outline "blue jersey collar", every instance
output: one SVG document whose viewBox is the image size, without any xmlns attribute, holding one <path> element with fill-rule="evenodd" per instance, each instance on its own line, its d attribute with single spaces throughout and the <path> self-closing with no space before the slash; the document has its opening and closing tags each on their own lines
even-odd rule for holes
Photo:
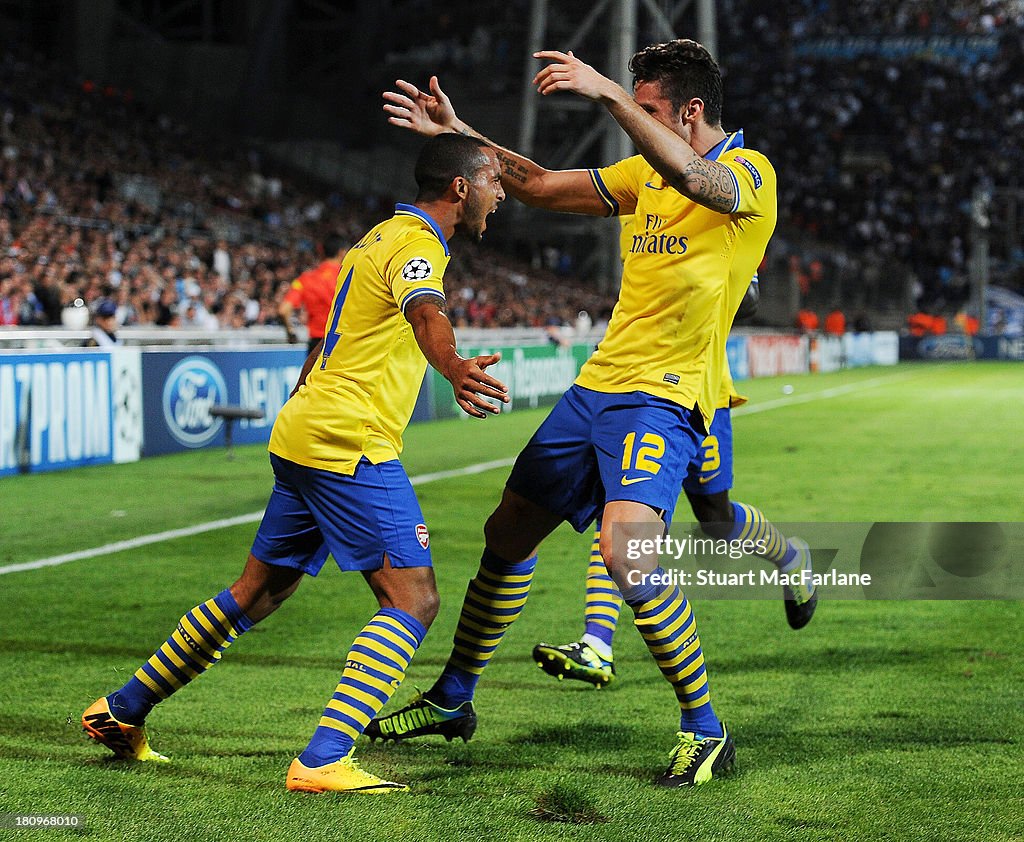
<svg viewBox="0 0 1024 842">
<path fill-rule="evenodd" d="M 421 209 L 414 205 L 400 203 L 396 203 L 396 215 L 403 214 L 415 216 L 427 223 L 433 231 L 444 248 L 444 252 L 446 257 L 450 256 L 447 242 L 438 224 L 431 216 Z"/>
<path fill-rule="evenodd" d="M 702 157 L 708 160 L 715 161 L 725 152 L 731 149 L 744 147 L 744 142 L 743 129 L 739 129 L 728 136 L 717 144 Z"/>
</svg>

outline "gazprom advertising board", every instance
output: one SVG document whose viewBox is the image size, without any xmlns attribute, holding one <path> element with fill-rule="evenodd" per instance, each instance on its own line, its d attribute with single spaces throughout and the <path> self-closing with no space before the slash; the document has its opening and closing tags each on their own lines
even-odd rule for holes
<svg viewBox="0 0 1024 842">
<path fill-rule="evenodd" d="M 211 407 L 218 405 L 235 405 L 263 411 L 261 419 L 241 419 L 235 422 L 232 440 L 239 445 L 266 442 L 279 409 L 287 399 L 299 375 L 305 356 L 303 348 L 267 349 L 254 348 L 241 352 L 237 350 L 208 352 L 148 351 L 143 356 L 142 370 L 145 389 L 143 404 L 145 408 L 143 453 L 147 456 L 203 447 L 224 442 L 224 420 L 211 414 Z"/>
<path fill-rule="evenodd" d="M 111 350 L 82 350 L 58 352 L 8 352 L 0 357 L 0 475 L 55 470 L 87 465 L 138 460 L 140 454 L 142 401 L 142 382 L 139 350 L 126 348 Z"/>
</svg>

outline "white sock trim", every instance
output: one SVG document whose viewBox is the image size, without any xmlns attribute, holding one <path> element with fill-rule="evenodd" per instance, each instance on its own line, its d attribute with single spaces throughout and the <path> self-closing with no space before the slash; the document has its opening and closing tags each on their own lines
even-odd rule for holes
<svg viewBox="0 0 1024 842">
<path fill-rule="evenodd" d="M 602 640 L 590 634 L 584 634 L 580 642 L 589 646 L 603 658 L 607 661 L 612 661 L 613 657 L 612 652 L 612 648 Z"/>
</svg>

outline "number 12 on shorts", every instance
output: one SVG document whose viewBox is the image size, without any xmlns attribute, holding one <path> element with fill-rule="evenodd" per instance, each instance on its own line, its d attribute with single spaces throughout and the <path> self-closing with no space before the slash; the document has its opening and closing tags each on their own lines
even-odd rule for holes
<svg viewBox="0 0 1024 842">
<path fill-rule="evenodd" d="M 638 471 L 656 475 L 661 469 L 660 459 L 665 455 L 665 442 L 662 436 L 652 433 L 644 433 L 639 439 L 639 445 L 637 445 L 637 432 L 630 432 L 625 437 L 623 443 L 623 453 L 621 466 L 624 473 L 632 469 Z"/>
</svg>

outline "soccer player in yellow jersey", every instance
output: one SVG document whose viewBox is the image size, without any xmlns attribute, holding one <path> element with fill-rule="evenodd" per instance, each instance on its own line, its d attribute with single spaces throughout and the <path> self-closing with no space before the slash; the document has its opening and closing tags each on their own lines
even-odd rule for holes
<svg viewBox="0 0 1024 842">
<path fill-rule="evenodd" d="M 340 681 L 306 749 L 291 764 L 285 781 L 292 791 L 386 793 L 408 789 L 358 768 L 352 757 L 354 741 L 397 688 L 438 607 L 427 528 L 409 480 L 399 460 L 403 439 L 428 362 L 450 381 L 461 409 L 478 418 L 500 410 L 491 400 L 507 401 L 507 388 L 483 370 L 500 358 L 496 355 L 464 359 L 457 354 L 454 333 L 444 313 L 443 275 L 449 259 L 448 240 L 457 232 L 479 239 L 504 195 L 497 156 L 482 140 L 444 133 L 426 142 L 414 170 L 419 192 L 414 204 L 398 204 L 394 217 L 374 227 L 343 259 L 324 341 L 307 359 L 297 388 L 276 419 L 269 447 L 276 482 L 241 577 L 231 586 L 185 614 L 170 637 L 121 689 L 99 699 L 82 716 L 86 733 L 124 759 L 166 761 L 149 747 L 143 723 L 152 708 L 217 662 L 228 645 L 292 595 L 305 575 L 316 576 L 330 553 L 343 571 L 361 571 L 381 606 L 352 643 Z"/>
<path fill-rule="evenodd" d="M 692 609 L 676 585 L 666 584 L 656 556 L 626 552 L 631 540 L 660 535 L 671 518 L 686 473 L 712 421 L 725 357 L 725 342 L 736 309 L 765 252 L 777 215 L 775 171 L 763 154 L 745 147 L 742 132 L 727 133 L 721 125 L 722 89 L 719 67 L 704 47 L 687 39 L 644 48 L 632 58 L 633 96 L 570 53 L 544 51 L 534 57 L 548 62 L 533 80 L 543 96 L 567 91 L 602 104 L 630 137 L 641 154 L 598 170 L 551 171 L 495 143 L 507 191 L 528 205 L 586 214 L 637 214 L 618 298 L 606 335 L 578 378 L 518 457 L 498 507 L 485 524 L 486 546 L 477 576 L 470 582 L 449 660 L 436 685 L 406 708 L 370 724 L 367 735 L 397 740 L 440 731 L 471 733 L 477 719 L 471 702 L 477 680 L 528 596 L 537 545 L 564 519 L 583 532 L 602 511 L 601 554 L 654 658 L 675 692 L 680 707 L 680 731 L 670 764 L 657 783 L 670 787 L 702 784 L 733 767 L 734 740 L 712 709 L 703 655 Z M 449 131 L 481 136 L 461 120 L 433 76 L 428 93 L 403 80 L 385 98 L 390 123 L 428 135 Z"/>
<path fill-rule="evenodd" d="M 764 554 L 752 549 L 752 554 L 761 555 L 787 573 L 811 563 L 805 542 L 796 537 L 783 542 L 781 533 L 752 506 L 730 500 L 729 493 L 733 483 L 733 452 L 732 408 L 746 402 L 736 391 L 727 364 L 715 414 L 707 435 L 688 467 L 683 488 L 694 515 L 705 534 L 718 538 L 737 538 L 747 530 L 755 542 L 770 535 L 779 535 L 774 543 L 766 542 Z M 533 659 L 543 671 L 561 680 L 566 678 L 584 681 L 600 689 L 616 679 L 612 645 L 622 606 L 622 597 L 613 579 L 609 576 L 600 551 L 601 522 L 598 518 L 585 579 L 584 633 L 577 641 L 560 645 L 541 643 L 533 648 Z M 783 590 L 786 619 L 792 629 L 801 629 L 812 619 L 817 601 L 814 586 L 785 586 Z M 758 282 L 755 277 L 737 315 L 740 319 L 746 305 L 749 313 L 756 305 Z"/>
<path fill-rule="evenodd" d="M 532 657 L 543 671 L 561 680 L 566 678 L 584 681 L 600 689 L 614 681 L 616 676 L 612 645 L 622 606 L 621 594 L 608 572 L 600 552 L 600 521 L 598 517 L 585 579 L 584 632 L 579 640 L 560 645 L 540 643 L 533 648 Z M 750 520 L 760 516 L 759 510 L 729 500 L 733 477 L 733 439 L 731 409 L 747 401 L 735 390 L 728 362 L 723 367 L 722 382 L 712 423 L 694 459 L 689 464 L 683 487 L 694 515 L 706 534 L 716 537 L 737 537 Z M 813 587 L 783 587 L 787 622 L 794 629 L 803 628 L 813 616 L 817 600 Z M 787 573 L 809 559 L 799 538 L 769 546 L 766 557 Z M 760 294 L 759 279 L 755 274 L 734 317 L 739 320 L 750 318 L 756 311 Z M 623 263 L 633 247 L 635 215 L 621 215 L 620 247 Z M 764 534 L 773 527 L 762 519 Z"/>
</svg>

